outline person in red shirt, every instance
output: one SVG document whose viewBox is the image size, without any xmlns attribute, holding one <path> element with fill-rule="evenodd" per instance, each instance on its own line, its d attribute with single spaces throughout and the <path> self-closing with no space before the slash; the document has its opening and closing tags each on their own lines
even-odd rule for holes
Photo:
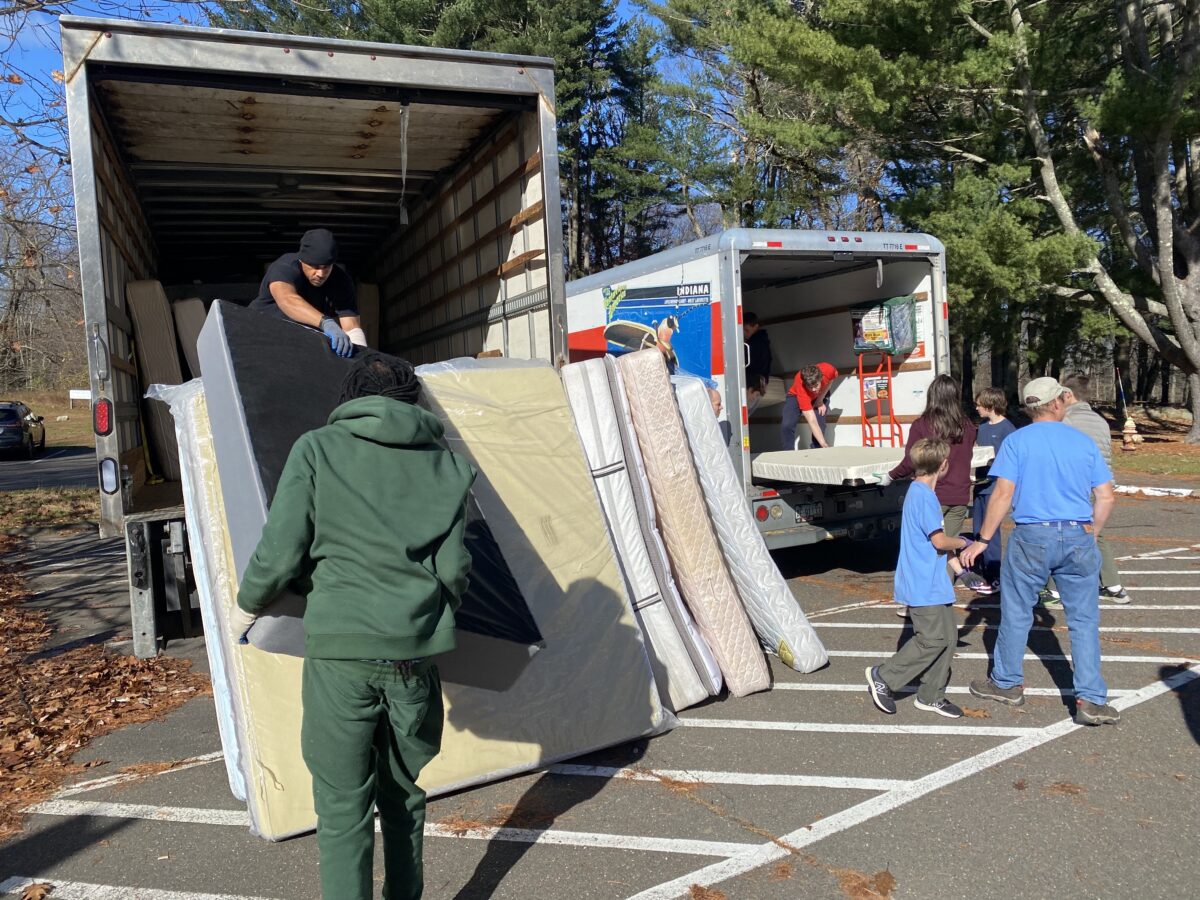
<svg viewBox="0 0 1200 900">
<path fill-rule="evenodd" d="M 825 434 L 827 405 L 826 398 L 831 384 L 838 376 L 837 370 L 825 361 L 801 369 L 796 375 L 783 407 L 781 427 L 782 450 L 795 450 L 796 431 L 802 416 L 809 426 L 812 434 L 811 448 L 829 447 Z"/>
</svg>

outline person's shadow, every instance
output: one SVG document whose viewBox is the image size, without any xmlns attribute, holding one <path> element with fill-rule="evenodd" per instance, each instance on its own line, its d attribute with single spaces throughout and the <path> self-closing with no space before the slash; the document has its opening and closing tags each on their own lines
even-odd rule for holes
<svg viewBox="0 0 1200 900">
<path fill-rule="evenodd" d="M 1184 721 L 1195 743 L 1200 744 L 1200 678 L 1193 677 L 1186 680 L 1180 679 L 1177 683 L 1173 684 L 1171 688 L 1179 700 Z M 1165 665 L 1160 668 L 1159 677 L 1164 681 L 1181 675 L 1189 670 L 1189 666 L 1173 666 Z"/>
</svg>

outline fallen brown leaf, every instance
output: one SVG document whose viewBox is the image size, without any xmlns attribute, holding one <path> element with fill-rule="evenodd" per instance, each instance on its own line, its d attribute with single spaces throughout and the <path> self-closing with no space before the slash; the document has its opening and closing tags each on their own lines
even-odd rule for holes
<svg viewBox="0 0 1200 900">
<path fill-rule="evenodd" d="M 1022 778 L 1013 783 L 1013 788 L 1019 791 L 1024 791 L 1027 787 L 1027 783 L 1026 779 Z"/>
<path fill-rule="evenodd" d="M 977 708 L 962 707 L 963 715 L 970 718 L 990 718 L 990 712 L 985 709 Z"/>
<path fill-rule="evenodd" d="M 698 884 L 694 884 L 690 886 L 689 895 L 690 900 L 727 900 L 727 895 L 721 891 L 705 887 Z"/>
<path fill-rule="evenodd" d="M 1068 782 L 1056 782 L 1043 789 L 1044 793 L 1055 796 L 1073 796 L 1085 793 L 1085 788 L 1079 784 Z"/>
<path fill-rule="evenodd" d="M 22 893 L 21 900 L 46 900 L 50 895 L 53 889 L 52 885 L 48 883 L 35 883 L 27 886 Z"/>
<path fill-rule="evenodd" d="M 772 870 L 772 881 L 780 881 L 790 879 L 794 873 L 794 867 L 789 861 L 781 861 L 774 866 Z"/>
</svg>

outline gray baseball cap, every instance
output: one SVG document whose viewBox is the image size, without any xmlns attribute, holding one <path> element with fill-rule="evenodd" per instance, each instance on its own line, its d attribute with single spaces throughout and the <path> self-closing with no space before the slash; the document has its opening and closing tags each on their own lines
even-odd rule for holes
<svg viewBox="0 0 1200 900">
<path fill-rule="evenodd" d="M 1063 394 L 1065 388 L 1055 379 L 1051 377 L 1039 377 L 1026 384 L 1022 393 L 1023 402 L 1028 406 L 1037 406 L 1047 404 Z"/>
</svg>

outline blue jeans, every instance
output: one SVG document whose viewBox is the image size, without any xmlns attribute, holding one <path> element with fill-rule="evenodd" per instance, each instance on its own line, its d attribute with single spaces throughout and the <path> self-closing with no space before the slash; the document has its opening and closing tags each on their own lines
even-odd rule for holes
<svg viewBox="0 0 1200 900">
<path fill-rule="evenodd" d="M 800 409 L 795 395 L 788 394 L 785 398 L 781 415 L 781 450 L 789 451 L 795 449 L 797 428 L 803 419 L 803 415 Z M 826 427 L 826 418 L 814 409 L 814 412 L 823 435 Z M 814 438 L 810 445 L 813 449 L 821 447 Z"/>
<path fill-rule="evenodd" d="M 1001 537 L 998 533 L 986 546 L 975 567 L 976 571 L 990 583 L 1000 580 L 1001 562 L 1002 556 Z M 974 496 L 972 512 L 972 531 L 977 536 L 985 518 L 987 505 L 990 498 L 990 492 Z"/>
<path fill-rule="evenodd" d="M 1023 684 L 1023 660 L 1039 592 L 1052 574 L 1057 584 L 1067 618 L 1076 697 L 1098 704 L 1107 703 L 1107 688 L 1100 671 L 1099 606 L 1098 602 L 1100 557 L 1094 536 L 1078 522 L 1016 524 L 1005 549 L 1001 577 L 1001 619 L 993 660 L 992 681 L 1000 688 L 1011 688 Z"/>
</svg>

